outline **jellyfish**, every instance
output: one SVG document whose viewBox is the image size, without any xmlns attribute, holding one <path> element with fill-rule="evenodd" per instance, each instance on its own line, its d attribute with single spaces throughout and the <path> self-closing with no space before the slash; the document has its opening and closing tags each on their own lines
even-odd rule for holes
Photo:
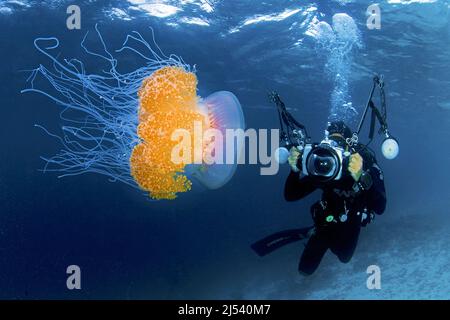
<svg viewBox="0 0 450 320">
<path fill-rule="evenodd" d="M 34 47 L 50 60 L 49 66 L 42 64 L 32 70 L 28 79 L 29 87 L 21 91 L 38 93 L 48 97 L 61 107 L 60 117 L 62 121 L 61 134 L 50 133 L 44 126 L 35 125 L 61 142 L 61 149 L 55 156 L 41 158 L 45 161 L 44 172 L 55 171 L 62 177 L 91 173 L 105 175 L 112 181 L 119 181 L 144 191 L 152 199 L 175 199 L 178 194 L 191 190 L 195 181 L 209 189 L 219 189 L 234 176 L 238 162 L 207 161 L 207 155 L 233 153 L 232 158 L 238 160 L 243 146 L 241 140 L 233 141 L 233 148 L 225 148 L 225 140 L 217 137 L 224 136 L 227 129 L 244 130 L 245 124 L 242 109 L 238 99 L 233 93 L 226 91 L 215 92 L 203 99 L 197 95 L 198 82 L 195 69 L 175 55 L 165 55 L 156 43 L 152 29 L 152 42 L 147 42 L 140 33 L 134 31 L 127 35 L 121 47 L 114 52 L 130 54 L 145 61 L 141 67 L 127 72 L 120 71 L 118 60 L 107 47 L 99 29 L 95 25 L 95 31 L 101 45 L 101 50 L 91 50 L 86 45 L 87 33 L 80 44 L 89 59 L 97 59 L 97 64 L 107 66 L 101 73 L 90 73 L 80 59 L 57 59 L 55 51 L 59 46 L 59 39 L 52 37 L 35 39 Z M 174 138 L 174 133 L 181 130 L 193 140 L 200 139 L 200 144 L 192 144 L 183 152 L 195 155 L 200 153 L 200 161 L 196 161 L 195 157 L 183 157 L 184 161 L 174 161 L 174 151 L 180 141 Z M 209 130 L 214 130 L 222 135 L 209 136 L 204 134 Z M 200 127 L 200 138 L 195 136 Z"/>
</svg>

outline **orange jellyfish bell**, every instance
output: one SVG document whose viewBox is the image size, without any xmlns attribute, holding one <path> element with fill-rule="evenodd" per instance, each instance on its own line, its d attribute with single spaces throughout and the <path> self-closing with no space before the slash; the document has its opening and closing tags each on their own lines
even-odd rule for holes
<svg viewBox="0 0 450 320">
<path fill-rule="evenodd" d="M 215 189 L 219 188 L 229 181 L 235 172 L 243 143 L 240 139 L 230 147 L 225 147 L 227 129 L 244 129 L 244 118 L 240 103 L 234 94 L 225 91 L 217 92 L 203 99 L 197 96 L 197 79 L 194 73 L 190 72 L 179 66 L 167 66 L 157 70 L 144 80 L 139 91 L 139 124 L 137 129 L 140 143 L 134 147 L 130 159 L 131 174 L 137 183 L 143 190 L 148 191 L 151 198 L 156 199 L 174 199 L 178 193 L 189 191 L 192 186 L 191 177 L 210 189 Z M 181 150 L 181 160 L 174 161 L 175 150 Z M 173 135 L 181 132 L 184 139 L 182 148 L 180 148 L 180 139 Z M 220 160 L 220 155 L 227 156 L 230 161 L 226 163 Z M 209 161 L 213 158 L 218 161 Z"/>
</svg>

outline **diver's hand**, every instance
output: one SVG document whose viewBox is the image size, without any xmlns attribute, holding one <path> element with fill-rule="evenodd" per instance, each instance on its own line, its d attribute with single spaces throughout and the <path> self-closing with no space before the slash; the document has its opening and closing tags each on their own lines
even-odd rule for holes
<svg viewBox="0 0 450 320">
<path fill-rule="evenodd" d="M 359 181 L 360 178 L 363 171 L 363 159 L 359 153 L 355 153 L 351 155 L 350 156 L 349 164 L 348 166 L 348 170 L 355 181 Z"/>
<path fill-rule="evenodd" d="M 290 153 L 288 158 L 288 162 L 291 168 L 294 172 L 299 172 L 300 170 L 297 166 L 298 159 L 300 158 L 302 154 L 300 150 L 297 147 L 293 146 L 292 148 L 291 146 Z"/>
</svg>

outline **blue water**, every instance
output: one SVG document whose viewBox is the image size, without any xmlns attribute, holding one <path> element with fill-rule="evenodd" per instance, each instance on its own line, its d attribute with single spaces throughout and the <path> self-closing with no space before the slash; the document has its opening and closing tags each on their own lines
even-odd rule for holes
<svg viewBox="0 0 450 320">
<path fill-rule="evenodd" d="M 252 1 L 143 1 L 80 1 L 82 30 L 67 30 L 66 23 L 68 1 L 0 1 L 0 52 L 3 62 L 0 67 L 1 124 L 0 132 L 0 298 L 15 299 L 55 298 L 194 299 L 198 298 L 349 299 L 450 299 L 450 227 L 448 182 L 450 178 L 448 141 L 450 118 L 450 36 L 449 1 L 380 1 L 381 30 L 367 30 L 365 12 L 370 1 L 274 1 L 259 3 Z M 139 191 L 99 175 L 83 175 L 61 179 L 55 174 L 38 171 L 46 164 L 39 157 L 57 153 L 61 145 L 33 125 L 38 123 L 55 133 L 60 128 L 59 107 L 44 96 L 19 92 L 26 87 L 27 72 L 46 60 L 33 48 L 33 39 L 43 36 L 58 36 L 60 57 L 82 57 L 80 43 L 87 30 L 92 33 L 97 23 L 109 48 L 119 48 L 126 34 L 134 30 L 149 38 L 152 27 L 158 44 L 166 52 L 178 55 L 191 65 L 196 64 L 200 97 L 222 89 L 234 92 L 243 105 L 247 128 L 278 128 L 277 114 L 265 95 L 270 90 L 277 90 L 299 120 L 307 126 L 313 138 L 320 140 L 333 103 L 332 92 L 337 88 L 328 55 L 318 51 L 317 40 L 306 32 L 315 19 L 330 23 L 335 13 L 345 13 L 352 17 L 358 29 L 361 44 L 345 62 L 348 87 L 344 86 L 343 102 L 351 102 L 356 113 L 349 121 L 354 127 L 366 101 L 374 73 L 385 74 L 389 127 L 400 142 L 401 152 L 396 160 L 385 160 L 378 151 L 380 165 L 384 170 L 388 201 L 386 212 L 362 232 L 357 250 L 351 262 L 343 265 L 329 252 L 314 276 L 305 279 L 296 272 L 303 243 L 292 244 L 262 259 L 248 248 L 252 242 L 275 231 L 312 224 L 308 207 L 319 197 L 318 192 L 297 203 L 284 202 L 282 190 L 289 169 L 284 166 L 276 176 L 260 176 L 258 165 L 241 165 L 229 183 L 219 190 L 185 193 L 174 201 L 151 202 Z M 80 265 L 82 272 L 82 290 L 66 289 L 66 267 L 72 264 Z M 368 291 L 366 268 L 373 263 L 381 267 L 382 289 Z M 123 63 L 125 68 L 139 68 L 138 62 L 130 58 Z M 100 65 L 84 60 L 92 72 L 101 72 Z M 87 42 L 92 49 L 100 45 L 94 37 Z M 372 147 L 378 150 L 381 140 L 377 138 Z"/>
</svg>

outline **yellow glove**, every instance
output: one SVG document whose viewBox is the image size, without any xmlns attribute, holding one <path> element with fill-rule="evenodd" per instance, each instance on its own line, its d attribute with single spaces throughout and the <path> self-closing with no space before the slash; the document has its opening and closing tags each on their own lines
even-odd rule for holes
<svg viewBox="0 0 450 320">
<path fill-rule="evenodd" d="M 358 181 L 363 171 L 363 159 L 359 153 L 355 153 L 350 155 L 349 165 L 348 166 L 348 170 L 355 181 Z"/>
<path fill-rule="evenodd" d="M 300 156 L 301 156 L 301 152 L 300 151 L 297 147 L 293 146 L 290 150 L 290 153 L 288 158 L 288 162 L 294 172 L 298 172 L 300 171 L 298 167 L 297 166 L 297 162 Z"/>
</svg>

